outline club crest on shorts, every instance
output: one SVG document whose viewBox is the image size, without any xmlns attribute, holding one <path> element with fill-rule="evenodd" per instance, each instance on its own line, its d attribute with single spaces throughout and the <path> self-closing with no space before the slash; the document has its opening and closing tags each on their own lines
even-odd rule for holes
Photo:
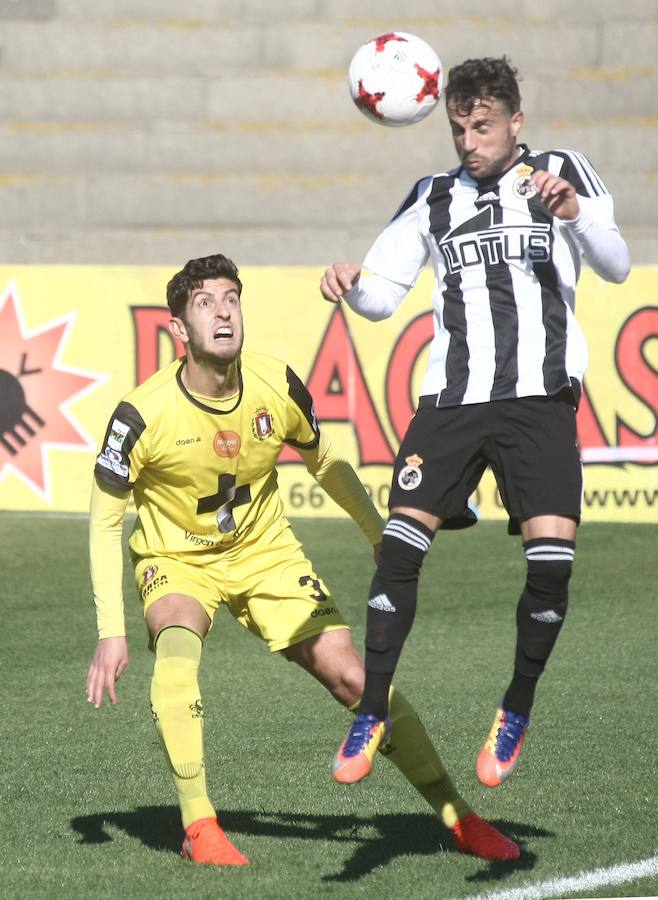
<svg viewBox="0 0 658 900">
<path fill-rule="evenodd" d="M 271 414 L 267 409 L 263 408 L 256 411 L 254 418 L 252 420 L 252 428 L 254 436 L 259 440 L 265 439 L 274 433 L 274 428 Z"/>
<path fill-rule="evenodd" d="M 512 190 L 515 196 L 521 199 L 529 199 L 536 195 L 537 189 L 531 180 L 531 176 L 534 170 L 530 165 L 522 164 L 516 168 L 517 177 L 512 186 Z"/>
<path fill-rule="evenodd" d="M 144 571 L 142 580 L 144 585 L 145 585 L 157 574 L 158 570 L 158 566 L 152 565 L 154 566 L 148 566 Z"/>
<path fill-rule="evenodd" d="M 412 491 L 419 486 L 422 480 L 422 473 L 420 467 L 424 460 L 415 453 L 405 458 L 406 465 L 402 468 L 398 476 L 398 484 L 400 488 L 406 491 Z"/>
</svg>

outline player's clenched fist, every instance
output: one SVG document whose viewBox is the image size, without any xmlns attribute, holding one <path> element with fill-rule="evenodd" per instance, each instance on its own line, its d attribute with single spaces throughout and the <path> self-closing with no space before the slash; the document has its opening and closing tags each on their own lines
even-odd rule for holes
<svg viewBox="0 0 658 900">
<path fill-rule="evenodd" d="M 552 174 L 544 170 L 536 170 L 532 176 L 532 182 L 537 190 L 537 196 L 551 213 L 561 219 L 576 219 L 580 211 L 575 189 L 571 183 L 565 179 Z"/>
<path fill-rule="evenodd" d="M 352 288 L 360 276 L 361 267 L 357 264 L 344 262 L 337 262 L 327 269 L 321 279 L 320 286 L 321 293 L 326 300 L 336 303 L 340 302 L 344 294 Z"/>
</svg>

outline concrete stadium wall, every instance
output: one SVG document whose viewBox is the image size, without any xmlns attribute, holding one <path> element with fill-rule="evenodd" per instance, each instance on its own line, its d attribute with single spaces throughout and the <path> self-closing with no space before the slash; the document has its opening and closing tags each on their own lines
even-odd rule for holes
<svg viewBox="0 0 658 900">
<path fill-rule="evenodd" d="M 525 140 L 536 148 L 569 147 L 587 153 L 615 197 L 617 218 L 637 263 L 658 263 L 658 65 L 658 2 L 654 0 L 546 0 L 543 4 L 526 0 L 409 0 L 404 4 L 391 0 L 191 0 L 0 0 L 0 263 L 178 264 L 190 257 L 221 250 L 243 265 L 323 265 L 340 258 L 359 259 L 416 178 L 453 165 L 454 155 L 443 109 L 410 129 L 385 129 L 366 121 L 351 104 L 346 87 L 346 67 L 360 42 L 394 28 L 419 34 L 437 49 L 446 69 L 468 57 L 507 54 L 520 71 L 526 117 Z"/>
</svg>

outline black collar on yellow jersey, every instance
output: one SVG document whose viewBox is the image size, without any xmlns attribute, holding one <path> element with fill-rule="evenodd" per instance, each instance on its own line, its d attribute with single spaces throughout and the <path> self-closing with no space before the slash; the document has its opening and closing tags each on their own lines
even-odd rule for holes
<svg viewBox="0 0 658 900">
<path fill-rule="evenodd" d="M 233 412 L 237 409 L 241 402 L 243 394 L 243 382 L 241 366 L 238 371 L 239 383 L 239 388 L 237 398 L 233 406 L 227 409 L 220 409 L 204 404 L 190 393 L 185 386 L 182 379 L 182 371 L 187 360 L 183 359 L 176 373 L 176 380 L 180 389 L 185 396 L 192 404 L 206 412 L 217 415 L 229 414 Z"/>
</svg>

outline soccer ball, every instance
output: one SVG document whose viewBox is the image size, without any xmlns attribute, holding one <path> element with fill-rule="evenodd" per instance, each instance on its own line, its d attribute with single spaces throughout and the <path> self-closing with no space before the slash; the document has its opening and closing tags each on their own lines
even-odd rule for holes
<svg viewBox="0 0 658 900">
<path fill-rule="evenodd" d="M 355 105 L 368 119 L 383 125 L 395 127 L 405 126 L 421 121 L 437 106 L 443 88 L 443 70 L 441 62 L 434 50 L 423 40 L 412 34 L 401 32 L 392 32 L 375 37 L 361 46 L 352 59 L 349 69 L 349 89 Z"/>
</svg>

